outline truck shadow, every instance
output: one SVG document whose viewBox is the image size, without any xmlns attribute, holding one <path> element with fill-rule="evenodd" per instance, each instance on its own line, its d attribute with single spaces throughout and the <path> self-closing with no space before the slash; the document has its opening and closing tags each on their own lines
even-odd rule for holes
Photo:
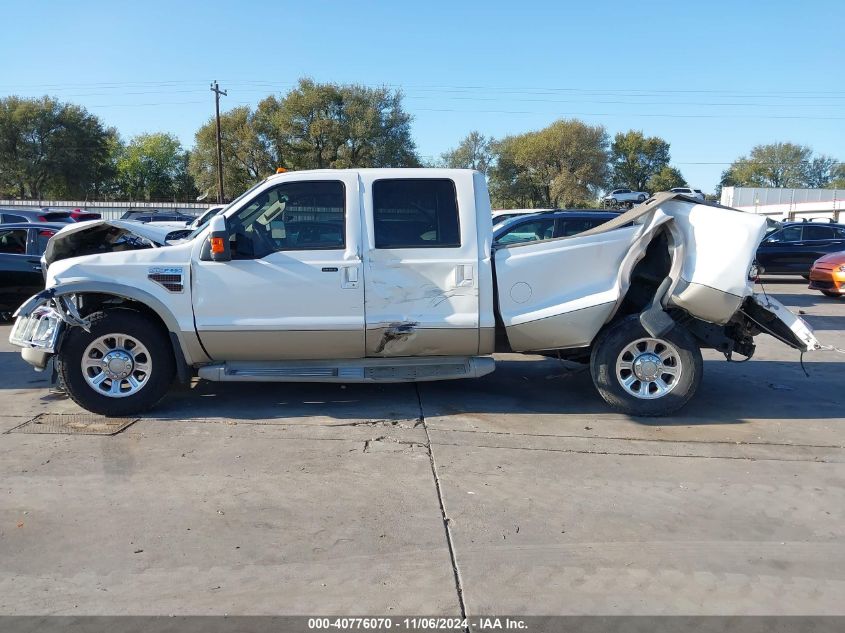
<svg viewBox="0 0 845 633">
<path fill-rule="evenodd" d="M 741 424 L 750 419 L 845 419 L 841 389 L 841 378 L 845 363 L 837 362 L 804 363 L 811 377 L 806 377 L 798 362 L 754 361 L 747 363 L 727 363 L 723 361 L 705 361 L 704 377 L 699 391 L 689 405 L 676 414 L 662 418 L 634 418 L 612 411 L 596 393 L 586 367 L 554 360 L 506 360 L 500 360 L 494 373 L 481 379 L 423 383 L 377 385 L 212 383 L 201 381 L 169 395 L 149 417 L 183 420 L 211 417 L 243 421 L 285 422 L 299 417 L 298 423 L 339 424 L 354 420 L 408 421 L 420 418 L 420 406 L 426 419 L 458 415 L 479 416 L 587 416 L 597 421 L 603 418 L 627 419 L 637 424 L 652 426 Z"/>
</svg>

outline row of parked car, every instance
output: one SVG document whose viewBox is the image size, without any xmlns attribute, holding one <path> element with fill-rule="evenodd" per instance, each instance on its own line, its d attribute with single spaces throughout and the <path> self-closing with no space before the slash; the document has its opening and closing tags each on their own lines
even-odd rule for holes
<svg viewBox="0 0 845 633">
<path fill-rule="evenodd" d="M 44 284 L 41 259 L 49 239 L 59 231 L 75 223 L 101 219 L 101 214 L 80 209 L 65 211 L 45 209 L 34 210 L 0 209 L 0 314 L 13 311 L 28 297 L 43 289 Z M 152 209 L 126 211 L 120 220 L 144 225 L 138 232 L 155 244 L 163 245 L 172 240 L 184 238 L 206 222 L 224 207 L 212 207 L 198 217 L 174 211 L 163 211 Z"/>
</svg>

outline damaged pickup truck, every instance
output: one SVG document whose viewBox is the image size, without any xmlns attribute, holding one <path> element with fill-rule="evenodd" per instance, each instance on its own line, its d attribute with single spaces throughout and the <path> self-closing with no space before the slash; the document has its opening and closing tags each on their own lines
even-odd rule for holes
<svg viewBox="0 0 845 633">
<path fill-rule="evenodd" d="M 718 349 L 728 358 L 754 354 L 753 336 L 765 331 L 800 351 L 819 347 L 809 327 L 774 299 L 753 294 L 752 259 L 767 226 L 761 217 L 671 194 L 660 194 L 605 224 L 578 235 L 493 248 L 491 210 L 484 176 L 471 170 L 421 169 L 293 171 L 269 177 L 179 243 L 162 246 L 133 232 L 131 226 L 102 221 L 68 228 L 51 239 L 45 254 L 47 288 L 20 307 L 10 338 L 29 363 L 42 370 L 53 355 L 70 397 L 87 410 L 117 417 L 150 408 L 166 394 L 176 376 L 180 380 L 310 382 L 407 382 L 479 377 L 494 371 L 493 352 L 520 352 L 588 362 L 596 388 L 610 406 L 633 415 L 665 415 L 678 409 L 692 397 L 702 378 L 701 347 Z"/>
</svg>

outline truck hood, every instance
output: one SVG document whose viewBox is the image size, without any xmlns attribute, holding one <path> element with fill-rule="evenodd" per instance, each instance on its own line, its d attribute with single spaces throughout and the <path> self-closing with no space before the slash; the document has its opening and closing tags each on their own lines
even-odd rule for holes
<svg viewBox="0 0 845 633">
<path fill-rule="evenodd" d="M 99 220 L 70 225 L 56 233 L 48 242 L 43 258 L 44 263 L 48 266 L 58 260 L 86 255 L 153 248 L 167 245 L 166 236 L 172 231 L 172 227 L 157 227 L 130 220 Z"/>
</svg>

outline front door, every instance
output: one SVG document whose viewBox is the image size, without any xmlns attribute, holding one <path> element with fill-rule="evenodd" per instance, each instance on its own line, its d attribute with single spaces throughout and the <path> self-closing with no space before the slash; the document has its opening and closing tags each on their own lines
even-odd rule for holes
<svg viewBox="0 0 845 633">
<path fill-rule="evenodd" d="M 44 288 L 44 281 L 41 271 L 40 261 L 37 255 L 27 254 L 28 244 L 30 240 L 30 232 L 25 228 L 14 228 L 12 229 L 0 229 L 0 311 L 14 311 L 23 301 Z"/>
<path fill-rule="evenodd" d="M 472 172 L 467 172 L 460 188 L 464 198 L 460 198 L 455 181 L 449 178 L 380 179 L 369 175 L 363 175 L 365 213 L 368 230 L 365 238 L 366 356 L 380 357 L 473 355 L 479 353 L 479 251 Z"/>
<path fill-rule="evenodd" d="M 208 354 L 215 360 L 265 360 L 357 358 L 364 356 L 364 297 L 360 253 L 359 187 L 356 173 L 318 181 L 304 174 L 262 188 L 239 205 L 238 210 L 226 217 L 233 257 L 229 262 L 199 261 L 200 243 L 194 253 L 192 298 L 198 335 Z"/>
</svg>

